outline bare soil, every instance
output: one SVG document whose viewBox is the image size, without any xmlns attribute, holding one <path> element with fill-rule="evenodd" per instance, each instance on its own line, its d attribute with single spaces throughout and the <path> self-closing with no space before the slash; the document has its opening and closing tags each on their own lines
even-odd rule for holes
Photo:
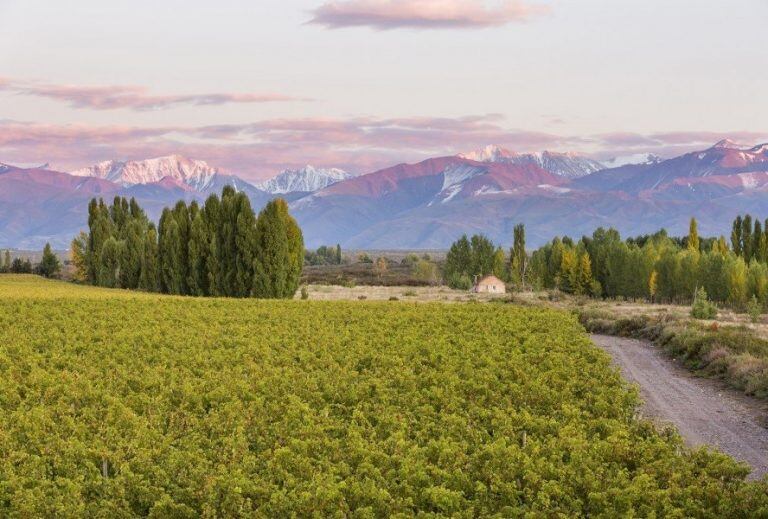
<svg viewBox="0 0 768 519">
<path fill-rule="evenodd" d="M 768 406 L 728 388 L 722 382 L 696 377 L 678 365 L 649 342 L 599 335 L 592 335 L 594 343 L 609 353 L 627 381 L 638 384 L 641 396 L 644 401 L 643 413 L 661 423 L 674 425 L 690 447 L 706 445 L 715 447 L 738 460 L 745 462 L 753 469 L 750 478 L 756 479 L 768 474 L 768 429 L 766 425 Z"/>
</svg>

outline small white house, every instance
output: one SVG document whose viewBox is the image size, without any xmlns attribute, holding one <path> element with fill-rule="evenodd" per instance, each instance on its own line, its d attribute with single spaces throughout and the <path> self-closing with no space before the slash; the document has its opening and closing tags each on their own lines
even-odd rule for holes
<svg viewBox="0 0 768 519">
<path fill-rule="evenodd" d="M 506 288 L 505 283 L 493 275 L 489 275 L 479 280 L 473 288 L 473 292 L 480 293 L 503 294 L 506 292 Z"/>
</svg>

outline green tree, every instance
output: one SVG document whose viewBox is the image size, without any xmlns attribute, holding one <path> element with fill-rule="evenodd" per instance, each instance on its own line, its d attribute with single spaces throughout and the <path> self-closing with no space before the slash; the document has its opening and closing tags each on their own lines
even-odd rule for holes
<svg viewBox="0 0 768 519">
<path fill-rule="evenodd" d="M 461 288 L 457 285 L 464 275 L 469 280 L 472 258 L 472 254 L 470 242 L 465 234 L 461 238 L 452 244 L 446 256 L 444 267 L 444 275 L 446 280 L 451 288 Z"/>
<path fill-rule="evenodd" d="M 743 225 L 742 218 L 739 214 L 735 219 L 733 223 L 731 237 L 731 246 L 733 251 L 737 256 L 741 256 L 743 254 L 742 247 L 742 231 Z"/>
<path fill-rule="evenodd" d="M 289 213 L 287 203 L 282 199 L 276 199 L 269 202 L 259 215 L 256 221 L 253 288 L 252 292 L 254 296 L 264 298 L 291 298 L 297 290 L 303 264 L 303 239 L 300 229 Z"/>
<path fill-rule="evenodd" d="M 528 258 L 526 250 L 525 235 L 525 228 L 523 224 L 517 224 L 513 230 L 513 246 L 510 252 L 510 272 L 509 279 L 514 283 L 518 284 L 525 289 L 526 277 L 526 272 L 528 265 Z"/>
<path fill-rule="evenodd" d="M 141 273 L 142 259 L 144 252 L 144 242 L 145 232 L 144 223 L 140 220 L 129 217 L 125 225 L 124 237 L 120 265 L 120 284 L 123 288 L 134 289 L 138 288 Z"/>
<path fill-rule="evenodd" d="M 749 262 L 752 258 L 752 248 L 753 244 L 752 233 L 752 217 L 748 214 L 742 218 L 742 239 L 741 248 L 744 261 Z"/>
<path fill-rule="evenodd" d="M 163 262 L 161 265 L 161 277 L 163 281 L 163 285 L 167 293 L 179 295 L 184 294 L 185 284 L 185 264 L 184 266 L 186 244 L 182 242 L 178 221 L 171 215 L 168 222 L 163 226 L 163 233 L 161 237 L 161 242 Z"/>
<path fill-rule="evenodd" d="M 248 297 L 253 290 L 254 262 L 256 250 L 256 219 L 247 196 L 243 193 L 238 193 L 235 197 L 234 202 L 236 207 L 235 242 L 235 252 L 234 256 L 235 270 L 234 293 L 230 294 L 236 297 Z M 291 294 L 291 298 L 298 287 L 298 282 Z M 303 262 L 303 242 L 301 256 Z M 287 203 L 285 210 L 287 216 Z"/>
<path fill-rule="evenodd" d="M 503 249 L 498 246 L 494 254 L 493 265 L 492 273 L 498 278 L 503 280 L 508 279 L 508 274 L 509 272 L 507 267 L 505 254 Z"/>
<path fill-rule="evenodd" d="M 690 218 L 689 231 L 687 242 L 688 248 L 696 251 L 700 251 L 700 243 L 697 226 L 697 222 L 695 218 Z"/>
<path fill-rule="evenodd" d="M 99 262 L 98 284 L 105 287 L 112 288 L 118 287 L 120 266 L 121 248 L 120 243 L 113 237 L 111 236 L 102 244 Z"/>
<path fill-rule="evenodd" d="M 139 280 L 139 288 L 146 291 L 155 292 L 160 290 L 160 274 L 158 261 L 159 257 L 157 232 L 153 224 L 149 224 L 143 243 L 143 250 L 141 266 L 141 272 Z"/>
<path fill-rule="evenodd" d="M 494 259 L 496 248 L 491 240 L 481 234 L 479 235 L 473 235 L 470 240 L 472 255 L 471 271 L 468 273 L 472 276 L 476 276 L 480 277 L 493 273 Z"/>
<path fill-rule="evenodd" d="M 89 261 L 87 256 L 88 252 L 88 236 L 85 232 L 81 231 L 72 241 L 70 245 L 70 260 L 74 268 L 72 276 L 74 281 L 79 282 L 86 282 L 88 279 L 88 265 Z"/>
<path fill-rule="evenodd" d="M 188 283 L 190 294 L 200 296 L 204 296 L 209 295 L 209 287 L 208 264 L 211 239 L 204 216 L 204 211 L 199 211 L 195 216 L 191 225 L 188 257 L 190 264 Z"/>
<path fill-rule="evenodd" d="M 58 257 L 53 252 L 50 243 L 46 243 L 44 248 L 41 262 L 38 268 L 41 275 L 48 278 L 54 277 L 59 274 L 61 266 Z"/>
</svg>

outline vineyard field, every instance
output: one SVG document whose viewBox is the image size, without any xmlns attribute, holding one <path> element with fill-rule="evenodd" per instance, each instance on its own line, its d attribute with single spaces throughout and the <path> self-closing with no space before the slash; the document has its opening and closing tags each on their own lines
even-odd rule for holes
<svg viewBox="0 0 768 519">
<path fill-rule="evenodd" d="M 501 304 L 244 300 L 178 297 L 80 286 L 28 276 L 0 275 L 0 517 L 565 517 L 584 516 L 749 517 L 768 516 L 768 489 L 765 482 L 746 483 L 748 468 L 717 452 L 685 449 L 678 435 L 636 418 L 638 398 L 570 313 Z"/>
</svg>

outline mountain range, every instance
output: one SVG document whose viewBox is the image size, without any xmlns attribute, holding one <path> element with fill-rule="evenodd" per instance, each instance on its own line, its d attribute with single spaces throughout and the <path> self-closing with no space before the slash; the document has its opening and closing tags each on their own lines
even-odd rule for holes
<svg viewBox="0 0 768 519">
<path fill-rule="evenodd" d="M 344 247 L 400 249 L 445 248 L 461 234 L 482 232 L 498 243 L 509 243 L 515 223 L 526 223 L 529 246 L 536 246 L 556 235 L 589 235 L 597 226 L 614 226 L 624 235 L 654 232 L 663 226 L 676 235 L 686 232 L 690 217 L 696 216 L 703 235 L 727 234 L 734 215 L 747 212 L 760 216 L 768 215 L 768 145 L 744 146 L 725 140 L 709 148 L 664 160 L 649 153 L 600 161 L 579 154 L 548 152 L 520 154 L 494 146 L 453 156 L 431 158 L 415 164 L 401 164 L 356 177 L 340 169 L 317 169 L 311 166 L 284 171 L 268 181 L 253 184 L 202 162 L 175 155 L 140 161 L 109 161 L 67 173 L 43 168 L 22 168 L 0 163 L 0 246 L 37 249 L 49 240 L 54 247 L 66 248 L 73 236 L 86 227 L 88 199 L 95 197 L 134 196 L 153 218 L 177 200 L 202 200 L 228 184 L 247 194 L 257 212 L 271 197 L 285 197 L 303 229 L 307 247 L 339 243 Z"/>
</svg>

